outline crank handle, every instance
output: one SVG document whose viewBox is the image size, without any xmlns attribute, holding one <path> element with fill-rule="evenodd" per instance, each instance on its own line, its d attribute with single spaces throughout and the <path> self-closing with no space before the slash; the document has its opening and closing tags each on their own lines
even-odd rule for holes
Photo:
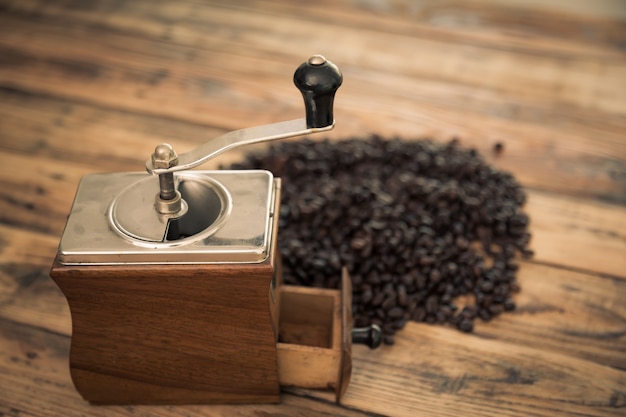
<svg viewBox="0 0 626 417">
<path fill-rule="evenodd" d="M 156 152 L 146 163 L 146 170 L 152 174 L 166 174 L 193 168 L 217 156 L 222 153 L 239 146 L 265 142 L 330 130 L 334 127 L 333 105 L 335 93 L 342 83 L 342 75 L 338 67 L 320 55 L 313 55 L 294 72 L 294 83 L 301 92 L 305 103 L 306 117 L 299 119 L 232 131 L 211 140 L 195 149 L 179 155 L 175 155 L 175 159 L 167 161 L 160 160 Z"/>
</svg>

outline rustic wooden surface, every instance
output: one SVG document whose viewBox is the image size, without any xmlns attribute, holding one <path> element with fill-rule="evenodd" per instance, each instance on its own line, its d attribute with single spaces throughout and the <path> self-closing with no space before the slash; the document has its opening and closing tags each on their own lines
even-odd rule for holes
<svg viewBox="0 0 626 417">
<path fill-rule="evenodd" d="M 491 416 L 622 415 L 626 414 L 626 33 L 626 6 L 622 0 L 523 0 L 429 1 L 372 0 L 296 2 L 276 1 L 203 2 L 195 0 L 78 1 L 0 0 L 0 146 L 3 154 L 0 183 L 0 416 L 159 416 L 484 415 Z M 476 147 L 492 163 L 515 174 L 528 190 L 535 259 L 522 263 L 519 276 L 523 291 L 516 298 L 518 309 L 489 323 L 478 323 L 474 334 L 461 334 L 452 328 L 411 323 L 396 337 L 396 345 L 373 351 L 355 345 L 352 381 L 339 407 L 329 395 L 297 390 L 283 394 L 280 405 L 148 407 L 93 407 L 82 401 L 71 382 L 68 365 L 71 323 L 67 302 L 48 274 L 79 177 L 92 172 L 139 171 L 156 143 L 171 142 L 180 153 L 224 131 L 303 116 L 301 98 L 290 80 L 295 67 L 312 53 L 322 53 L 342 67 L 345 79 L 336 101 L 337 128 L 328 137 L 339 138 L 376 133 L 385 136 L 459 138 L 462 145 Z M 240 159 L 242 153 L 233 151 L 204 167 L 211 168 Z M 497 157 L 490 151 L 496 142 L 504 143 L 504 152 Z"/>
</svg>

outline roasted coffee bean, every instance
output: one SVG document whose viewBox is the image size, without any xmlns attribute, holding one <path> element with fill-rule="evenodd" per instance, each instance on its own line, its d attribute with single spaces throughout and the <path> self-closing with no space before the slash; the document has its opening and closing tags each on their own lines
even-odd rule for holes
<svg viewBox="0 0 626 417">
<path fill-rule="evenodd" d="M 284 283 L 337 288 L 343 265 L 349 269 L 353 282 L 353 315 L 359 326 L 376 324 L 385 329 L 384 343 L 393 344 L 393 332 L 403 327 L 407 319 L 430 323 L 449 323 L 464 332 L 472 332 L 475 317 L 487 321 L 503 312 L 515 309 L 514 294 L 520 290 L 515 277 L 519 266 L 515 259 L 519 253 L 524 259 L 534 254 L 529 248 L 528 217 L 521 208 L 526 199 L 524 191 L 512 175 L 498 170 L 485 163 L 475 150 L 463 148 L 457 139 L 443 145 L 427 139 L 416 140 L 384 139 L 376 136 L 366 139 L 276 142 L 264 153 L 248 155 L 246 160 L 231 167 L 235 169 L 267 169 L 283 179 L 278 241 L 283 260 Z M 453 304 L 460 294 L 474 299 L 474 303 L 458 310 Z"/>
<path fill-rule="evenodd" d="M 393 307 L 394 307 L 397 302 L 397 300 L 395 296 L 388 296 L 383 302 L 381 305 L 381 307 L 385 310 L 389 310 Z"/>
<path fill-rule="evenodd" d="M 406 287 L 401 284 L 397 286 L 397 295 L 398 305 L 402 306 L 406 306 L 407 302 L 407 296 Z"/>
<path fill-rule="evenodd" d="M 405 319 L 402 319 L 392 322 L 392 328 L 395 330 L 400 330 L 405 327 L 407 321 Z"/>
<path fill-rule="evenodd" d="M 437 311 L 438 303 L 438 298 L 436 295 L 432 295 L 427 298 L 425 305 L 426 311 L 429 314 L 433 314 Z"/>
<path fill-rule="evenodd" d="M 492 316 L 496 316 L 502 314 L 500 313 L 504 312 L 505 308 L 502 304 L 493 304 L 489 306 L 488 309 Z"/>
<path fill-rule="evenodd" d="M 414 321 L 419 322 L 423 322 L 426 318 L 426 312 L 424 308 L 422 307 L 418 307 L 411 317 Z"/>
<path fill-rule="evenodd" d="M 494 287 L 493 283 L 490 281 L 484 281 L 480 283 L 480 288 L 483 292 L 488 293 L 493 291 Z"/>
<path fill-rule="evenodd" d="M 492 315 L 488 309 L 481 309 L 479 312 L 478 316 L 484 321 L 489 321 L 492 319 Z"/>
<path fill-rule="evenodd" d="M 398 307 L 394 307 L 388 311 L 387 316 L 392 319 L 398 319 L 404 316 L 404 311 L 402 308 Z"/>
<path fill-rule="evenodd" d="M 431 282 L 436 283 L 441 279 L 441 274 L 439 270 L 435 269 L 432 269 L 429 276 L 431 281 Z"/>
<path fill-rule="evenodd" d="M 476 316 L 476 308 L 474 307 L 464 307 L 459 315 L 466 319 L 473 320 Z"/>
<path fill-rule="evenodd" d="M 377 292 L 374 296 L 371 302 L 371 305 L 374 306 L 379 306 L 383 301 L 385 297 L 385 294 L 382 292 Z"/>
<path fill-rule="evenodd" d="M 383 334 L 387 334 L 392 335 L 394 334 L 395 330 L 392 323 L 385 323 L 382 328 Z"/>
<path fill-rule="evenodd" d="M 516 307 L 516 306 L 515 302 L 511 299 L 510 298 L 505 300 L 503 305 L 505 310 L 507 311 L 511 311 L 515 309 Z"/>
<path fill-rule="evenodd" d="M 468 333 L 473 331 L 474 324 L 472 323 L 474 322 L 469 319 L 463 319 L 458 323 L 457 328 L 460 330 Z"/>
<path fill-rule="evenodd" d="M 452 316 L 452 308 L 449 306 L 443 305 L 445 306 L 441 306 L 439 310 L 446 318 L 448 318 Z"/>
</svg>

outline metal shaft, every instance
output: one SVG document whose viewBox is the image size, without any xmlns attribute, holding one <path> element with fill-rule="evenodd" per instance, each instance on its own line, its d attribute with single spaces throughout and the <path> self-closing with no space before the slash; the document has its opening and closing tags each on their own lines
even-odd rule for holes
<svg viewBox="0 0 626 417">
<path fill-rule="evenodd" d="M 176 189 L 175 181 L 173 172 L 159 173 L 159 193 L 156 197 L 156 208 L 159 213 L 164 214 L 174 214 L 179 213 L 182 207 L 181 195 Z M 157 146 L 151 158 L 152 164 L 156 167 L 167 169 L 178 165 L 178 157 L 171 145 L 163 143 Z"/>
<path fill-rule="evenodd" d="M 169 173 L 159 174 L 160 198 L 163 200 L 173 200 L 176 196 L 176 190 L 174 180 L 174 174 L 171 172 L 167 172 Z"/>
</svg>

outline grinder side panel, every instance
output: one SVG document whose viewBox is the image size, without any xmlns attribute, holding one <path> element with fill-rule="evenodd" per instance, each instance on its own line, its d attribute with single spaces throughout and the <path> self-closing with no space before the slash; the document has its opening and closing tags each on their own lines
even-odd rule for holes
<svg viewBox="0 0 626 417">
<path fill-rule="evenodd" d="M 276 339 L 270 316 L 268 293 L 274 271 L 274 251 L 269 259 L 261 264 L 227 265 L 155 265 L 62 266 L 57 259 L 50 274 L 66 296 L 72 313 L 73 331 L 70 355 L 71 374 L 76 388 L 85 399 L 93 403 L 112 404 L 257 403 L 279 402 Z"/>
</svg>

